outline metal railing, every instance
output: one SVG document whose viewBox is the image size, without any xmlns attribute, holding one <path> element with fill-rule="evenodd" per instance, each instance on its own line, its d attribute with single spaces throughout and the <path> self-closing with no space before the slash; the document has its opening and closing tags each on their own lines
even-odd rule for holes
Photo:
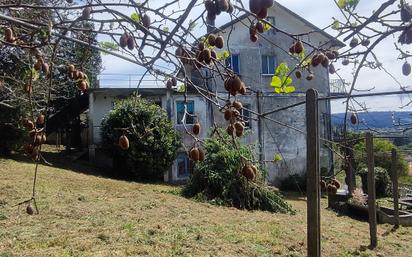
<svg viewBox="0 0 412 257">
<path fill-rule="evenodd" d="M 337 95 L 344 94 L 348 93 L 346 92 L 346 88 L 347 82 L 346 84 L 345 80 L 337 79 L 331 79 L 330 82 L 330 93 L 333 95 Z"/>
<path fill-rule="evenodd" d="M 112 87 L 120 88 L 136 88 L 141 80 L 140 88 L 147 87 L 151 88 L 156 87 L 163 87 L 165 86 L 163 81 L 156 78 L 150 75 L 147 75 L 142 79 L 143 74 L 138 74 L 116 73 L 102 73 L 98 75 L 98 88 L 114 88 Z"/>
</svg>

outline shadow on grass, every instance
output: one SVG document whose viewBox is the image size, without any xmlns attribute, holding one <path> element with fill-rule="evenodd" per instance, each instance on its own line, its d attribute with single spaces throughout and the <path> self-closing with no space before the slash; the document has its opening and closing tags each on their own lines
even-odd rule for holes
<svg viewBox="0 0 412 257">
<path fill-rule="evenodd" d="M 305 194 L 301 192 L 285 191 L 280 191 L 280 192 L 284 197 L 284 198 L 288 200 L 299 201 L 307 201 L 306 196 Z"/>
<path fill-rule="evenodd" d="M 392 233 L 396 232 L 399 227 L 397 227 L 396 225 L 394 226 L 383 233 L 382 236 L 385 237 L 391 234 Z"/>
<path fill-rule="evenodd" d="M 365 222 L 368 223 L 368 216 L 363 215 L 365 214 L 352 213 L 352 212 L 348 210 L 348 211 L 345 212 L 347 213 L 342 213 L 342 216 L 344 216 L 344 215 L 349 217 L 353 219 L 361 222 Z"/>
<path fill-rule="evenodd" d="M 98 168 L 94 167 L 86 161 L 82 160 L 73 160 L 73 154 L 79 152 L 73 151 L 66 151 L 64 150 L 59 152 L 42 151 L 42 155 L 44 158 L 50 165 L 49 165 L 43 161 L 40 162 L 40 165 L 44 166 L 53 167 L 66 170 L 82 173 L 94 175 L 99 175 L 104 174 L 108 172 L 103 169 Z M 20 162 L 31 164 L 36 164 L 30 157 L 21 152 L 16 152 L 6 158 L 11 159 L 15 161 Z"/>
<path fill-rule="evenodd" d="M 132 182 L 136 182 L 155 185 L 171 185 L 162 181 L 144 180 L 133 178 L 132 174 L 122 173 L 115 173 L 115 171 L 108 167 L 107 168 L 101 167 L 97 167 L 92 164 L 88 162 L 87 157 L 81 156 L 81 151 L 77 150 L 69 150 L 71 151 L 63 150 L 51 150 L 47 149 L 41 153 L 47 162 L 51 164 L 49 165 L 43 161 L 41 163 L 42 166 L 53 167 L 70 171 L 83 174 L 106 178 L 125 181 Z M 16 152 L 6 157 L 1 157 L 16 161 L 30 164 L 34 164 L 30 157 L 20 152 Z"/>
<path fill-rule="evenodd" d="M 358 221 L 363 222 L 368 222 L 368 211 L 367 209 L 355 208 L 349 204 L 345 202 L 337 202 L 330 205 L 326 208 L 328 209 L 335 212 L 338 217 L 340 217 L 345 216 Z"/>
</svg>

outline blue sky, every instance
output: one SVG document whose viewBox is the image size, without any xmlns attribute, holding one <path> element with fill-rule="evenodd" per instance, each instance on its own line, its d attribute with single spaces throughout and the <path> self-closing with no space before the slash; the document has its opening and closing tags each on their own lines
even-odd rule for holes
<svg viewBox="0 0 412 257">
<path fill-rule="evenodd" d="M 335 5 L 333 0 L 313 0 L 309 1 L 295 0 L 279 0 L 278 2 L 295 12 L 314 24 L 319 27 L 325 27 L 331 23 L 332 17 L 341 18 L 338 8 Z M 144 69 L 115 57 L 106 54 L 103 58 L 103 65 L 105 68 L 101 77 L 103 85 L 112 86 L 115 84 L 119 87 L 135 86 L 138 78 L 137 74 L 142 74 Z M 393 43 L 396 39 L 390 38 L 382 43 L 375 51 L 379 60 L 390 73 L 395 76 L 402 86 L 412 86 L 412 76 L 406 77 L 402 75 L 401 70 L 403 62 L 397 59 L 398 54 L 394 49 Z M 360 76 L 356 88 L 364 90 L 373 88 L 373 91 L 392 91 L 399 90 L 399 85 L 387 74 L 383 71 L 379 70 L 370 70 L 364 69 Z M 409 96 L 380 96 L 376 97 L 359 99 L 360 103 L 365 103 L 368 108 L 372 111 L 395 110 L 412 111 L 412 105 L 402 109 L 398 108 L 409 101 Z M 371 14 L 373 10 L 377 9 L 384 0 L 361 0 L 357 8 L 358 12 L 366 16 Z M 336 65 L 341 69 L 340 73 L 345 80 L 351 81 L 353 70 L 351 66 Z M 333 102 L 332 107 L 332 112 L 340 112 L 344 110 L 342 100 Z M 217 24 L 224 23 L 227 18 L 223 13 L 217 21 Z M 150 1 L 151 6 L 159 5 L 165 1 L 159 0 Z M 412 47 L 408 46 L 403 49 L 412 52 Z M 182 6 L 188 0 L 181 0 Z M 158 81 L 158 86 L 162 87 L 163 83 Z M 333 35 L 335 31 L 331 30 L 327 31 Z M 247 7 L 249 1 L 243 1 Z M 148 81 L 147 84 L 152 84 L 154 81 Z M 125 74 L 115 76 L 109 74 Z M 127 75 L 132 73 L 134 76 Z M 203 34 L 202 30 L 199 34 Z M 204 30 L 204 27 L 200 29 Z"/>
</svg>

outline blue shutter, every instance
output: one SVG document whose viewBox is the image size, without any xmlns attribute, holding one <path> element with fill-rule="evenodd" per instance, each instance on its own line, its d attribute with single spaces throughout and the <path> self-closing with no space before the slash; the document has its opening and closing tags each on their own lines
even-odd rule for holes
<svg viewBox="0 0 412 257">
<path fill-rule="evenodd" d="M 231 59 L 232 65 L 232 69 L 236 74 L 240 74 L 239 56 L 240 55 L 232 55 Z"/>
<path fill-rule="evenodd" d="M 262 74 L 268 74 L 268 69 L 267 56 L 263 55 L 261 56 L 262 66 Z"/>
<path fill-rule="evenodd" d="M 177 124 L 182 124 L 182 121 L 181 123 L 184 113 L 184 105 L 185 105 L 184 101 L 177 101 L 176 104 L 176 110 L 177 116 L 176 114 L 177 120 Z M 189 101 L 185 104 L 187 105 L 187 110 L 189 114 L 194 114 L 194 101 Z M 193 116 L 188 116 L 187 114 L 186 119 L 186 124 L 192 124 L 194 123 L 194 119 Z"/>
<path fill-rule="evenodd" d="M 231 69 L 237 74 L 241 73 L 240 72 L 240 66 L 239 59 L 239 55 L 235 55 L 233 53 L 230 57 L 225 60 L 225 63 L 227 67 Z"/>
<path fill-rule="evenodd" d="M 183 102 L 179 101 L 176 103 L 176 109 L 178 113 L 181 112 L 183 112 L 184 108 Z"/>
<path fill-rule="evenodd" d="M 190 114 L 194 114 L 194 101 L 188 101 L 187 104 L 187 112 Z M 186 124 L 194 124 L 194 117 L 189 115 L 187 115 L 186 118 Z"/>
<path fill-rule="evenodd" d="M 276 70 L 275 63 L 275 56 L 268 56 L 269 62 L 269 70 L 268 74 L 275 74 L 275 68 Z"/>
<path fill-rule="evenodd" d="M 194 112 L 194 103 L 193 101 L 189 101 L 187 104 L 187 109 L 188 113 L 193 114 Z"/>
<path fill-rule="evenodd" d="M 184 106 L 182 101 L 177 101 L 176 104 L 176 112 L 177 124 L 182 124 L 181 119 L 182 121 L 184 110 Z"/>
</svg>

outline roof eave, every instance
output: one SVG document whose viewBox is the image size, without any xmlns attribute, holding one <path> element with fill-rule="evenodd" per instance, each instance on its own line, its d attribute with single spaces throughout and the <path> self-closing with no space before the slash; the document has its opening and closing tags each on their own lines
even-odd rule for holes
<svg viewBox="0 0 412 257">
<path fill-rule="evenodd" d="M 322 30 L 307 20 L 297 14 L 284 6 L 276 2 L 276 5 L 299 20 L 308 25 L 318 32 L 320 34 L 324 36 L 329 39 L 333 47 L 339 48 L 337 49 L 347 46 L 344 43 L 332 36 L 328 33 Z M 242 15 L 223 25 L 217 28 L 216 28 L 212 31 L 209 33 L 215 33 L 220 32 L 240 21 L 250 16 L 246 13 Z"/>
</svg>

